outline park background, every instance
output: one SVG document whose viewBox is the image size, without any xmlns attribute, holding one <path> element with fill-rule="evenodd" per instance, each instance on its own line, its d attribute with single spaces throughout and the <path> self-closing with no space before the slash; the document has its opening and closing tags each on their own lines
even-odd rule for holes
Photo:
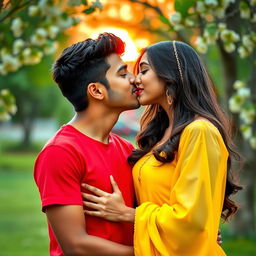
<svg viewBox="0 0 256 256">
<path fill-rule="evenodd" d="M 233 198 L 239 202 L 241 209 L 229 223 L 221 224 L 224 251 L 231 256 L 256 256 L 255 196 L 256 160 L 256 15 L 256 0 L 250 0 L 122 0 L 102 0 L 98 1 L 72 0 L 61 1 L 55 0 L 13 0 L 11 1 L 0 1 L 0 172 L 0 255 L 5 256 L 43 256 L 48 255 L 48 237 L 45 216 L 41 211 L 39 195 L 33 180 L 33 166 L 36 156 L 46 141 L 62 125 L 69 121 L 74 112 L 52 81 L 50 69 L 54 60 L 66 46 L 89 37 L 95 38 L 98 33 L 106 31 L 114 33 L 122 38 L 127 44 L 127 53 L 122 57 L 131 67 L 141 49 L 153 43 L 164 40 L 179 40 L 191 44 L 201 55 L 214 82 L 219 101 L 232 120 L 236 145 L 244 159 L 244 167 L 240 175 L 240 183 L 244 185 L 244 190 Z M 130 111 L 122 115 L 114 131 L 134 143 L 134 138 L 139 128 L 138 120 L 142 110 Z"/>
</svg>

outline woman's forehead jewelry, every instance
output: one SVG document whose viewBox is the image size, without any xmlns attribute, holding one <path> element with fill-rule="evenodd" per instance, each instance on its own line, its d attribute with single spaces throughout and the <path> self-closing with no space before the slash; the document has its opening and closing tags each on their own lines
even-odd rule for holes
<svg viewBox="0 0 256 256">
<path fill-rule="evenodd" d="M 178 67 L 178 68 L 182 82 L 183 82 L 183 77 L 180 63 L 177 50 L 176 45 L 176 41 L 173 41 L 174 54 L 175 54 L 176 59 Z"/>
</svg>

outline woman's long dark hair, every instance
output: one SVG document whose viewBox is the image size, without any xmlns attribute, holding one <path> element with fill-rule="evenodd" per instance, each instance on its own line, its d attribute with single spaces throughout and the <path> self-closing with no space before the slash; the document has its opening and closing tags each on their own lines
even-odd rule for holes
<svg viewBox="0 0 256 256">
<path fill-rule="evenodd" d="M 160 79 L 164 81 L 169 94 L 173 100 L 172 111 L 173 109 L 173 125 L 171 135 L 167 142 L 153 151 L 155 158 L 164 163 L 173 161 L 178 148 L 181 134 L 184 128 L 189 124 L 195 120 L 196 115 L 206 118 L 217 127 L 223 139 L 229 153 L 227 168 L 228 173 L 227 178 L 225 196 L 222 214 L 223 219 L 226 220 L 237 211 L 237 205 L 230 198 L 230 196 L 243 188 L 236 184 L 231 173 L 231 167 L 234 159 L 240 160 L 240 156 L 234 149 L 231 137 L 231 124 L 218 104 L 212 83 L 200 58 L 193 48 L 186 44 L 181 42 L 176 42 L 175 44 L 182 74 L 178 68 L 177 57 L 174 50 L 173 42 L 168 41 L 155 44 L 145 49 L 142 53 L 135 66 L 135 72 L 138 72 L 138 65 L 143 54 L 147 51 L 148 60 L 152 68 Z M 132 166 L 143 156 L 150 151 L 162 138 L 166 129 L 169 125 L 169 119 L 166 113 L 159 104 L 147 106 L 141 119 L 141 130 L 137 136 L 137 142 L 139 149 L 133 151 L 132 155 L 127 159 Z M 162 152 L 166 154 L 159 154 Z"/>
</svg>

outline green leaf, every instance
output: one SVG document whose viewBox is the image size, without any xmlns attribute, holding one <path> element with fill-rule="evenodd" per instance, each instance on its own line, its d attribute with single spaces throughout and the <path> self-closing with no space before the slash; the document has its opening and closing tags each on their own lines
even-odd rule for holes
<svg viewBox="0 0 256 256">
<path fill-rule="evenodd" d="M 191 8 L 194 4 L 195 6 L 195 4 L 197 0 L 175 0 L 175 9 L 176 11 L 181 13 L 183 17 L 184 17 L 188 16 L 188 12 L 189 8 Z"/>
<path fill-rule="evenodd" d="M 159 19 L 165 24 L 170 25 L 171 24 L 168 18 L 162 15 L 158 17 L 160 18 Z"/>
<path fill-rule="evenodd" d="M 101 10 L 103 9 L 103 6 L 100 2 L 100 0 L 96 0 L 91 6 L 93 8 L 97 8 Z"/>
<path fill-rule="evenodd" d="M 69 0 L 68 3 L 68 5 L 73 6 L 80 6 L 82 4 L 81 1 L 82 0 Z"/>
<path fill-rule="evenodd" d="M 88 15 L 94 12 L 95 10 L 95 8 L 91 7 L 90 7 L 86 9 L 82 12 Z"/>
<path fill-rule="evenodd" d="M 211 24 L 207 24 L 206 29 L 210 35 L 215 35 L 218 30 L 218 28 L 216 24 L 214 23 L 209 23 Z"/>
<path fill-rule="evenodd" d="M 86 0 L 81 0 L 82 4 L 86 5 L 87 7 L 88 5 L 88 1 Z"/>
</svg>

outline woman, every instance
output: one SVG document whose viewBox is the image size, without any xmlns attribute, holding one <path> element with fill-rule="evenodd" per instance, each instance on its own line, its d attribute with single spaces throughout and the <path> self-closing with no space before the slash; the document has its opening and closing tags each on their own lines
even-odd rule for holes
<svg viewBox="0 0 256 256">
<path fill-rule="evenodd" d="M 112 195 L 86 185 L 86 189 L 93 191 L 98 197 L 83 195 L 86 199 L 94 202 L 86 202 L 85 205 L 98 211 L 86 210 L 85 213 L 115 221 L 135 221 L 134 247 L 136 256 L 205 256 L 226 255 L 216 241 L 217 234 L 221 215 L 225 221 L 236 212 L 238 206 L 228 197 L 242 188 L 231 180 L 231 163 L 233 158 L 238 156 L 232 148 L 232 143 L 230 133 L 230 124 L 218 104 L 216 98 L 211 81 L 197 53 L 185 43 L 172 41 L 174 42 L 161 42 L 153 45 L 144 50 L 136 65 L 137 76 L 136 81 L 138 99 L 142 105 L 148 105 L 141 119 L 141 130 L 137 137 L 139 149 L 135 150 L 128 160 L 133 167 L 133 178 L 138 205 L 136 209 L 126 207 L 123 203 L 121 195 L 112 177 L 111 180 L 115 191 Z"/>
</svg>

